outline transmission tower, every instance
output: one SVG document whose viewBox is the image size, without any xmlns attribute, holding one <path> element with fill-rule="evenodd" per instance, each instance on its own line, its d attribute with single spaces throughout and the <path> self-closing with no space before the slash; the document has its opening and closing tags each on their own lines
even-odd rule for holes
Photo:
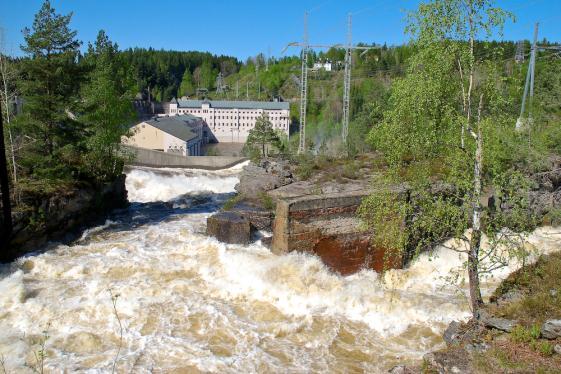
<svg viewBox="0 0 561 374">
<path fill-rule="evenodd" d="M 308 39 L 308 12 L 305 12 L 304 17 L 304 32 L 303 43 L 294 42 L 290 43 L 280 52 L 283 53 L 291 46 L 297 47 L 301 47 L 301 69 L 300 90 L 300 121 L 299 144 L 298 153 L 300 154 L 305 152 L 305 132 L 306 122 L 307 102 L 308 70 L 308 56 L 311 48 L 323 48 L 340 47 L 340 45 L 310 45 Z"/>
<path fill-rule="evenodd" d="M 518 41 L 517 46 L 515 57 L 515 61 L 518 65 L 519 64 L 524 62 L 524 42 L 525 41 L 522 40 Z"/>
<path fill-rule="evenodd" d="M 268 47 L 268 53 L 265 61 L 266 67 L 265 71 L 268 72 L 269 70 L 269 60 L 271 57 L 271 49 L 272 48 Z"/>
<path fill-rule="evenodd" d="M 538 35 L 539 23 L 535 23 L 534 38 L 531 50 L 531 54 L 530 61 L 525 84 L 520 115 L 516 123 L 516 130 L 522 129 L 524 122 L 523 116 L 525 112 L 526 103 L 528 92 L 530 92 L 530 108 L 528 112 L 528 123 L 531 123 L 532 119 L 531 108 L 534 92 L 535 63 L 536 56 L 537 50 L 537 43 Z"/>
<path fill-rule="evenodd" d="M 529 94 L 529 99 L 527 124 L 532 125 L 532 105 L 534 93 L 535 69 L 537 54 L 538 50 L 544 50 L 561 51 L 561 46 L 540 46 L 537 44 L 539 27 L 539 23 L 535 23 L 533 43 L 531 49 L 531 53 L 529 66 L 526 78 L 521 108 L 520 115 L 516 123 L 516 129 L 520 130 L 526 122 L 523 117 L 526 109 L 526 102 Z"/>
<path fill-rule="evenodd" d="M 345 53 L 344 85 L 343 98 L 343 115 L 342 138 L 344 143 L 346 144 L 348 135 L 350 116 L 351 83 L 352 61 L 352 56 L 353 50 L 363 50 L 362 55 L 363 54 L 372 49 L 379 49 L 378 46 L 369 47 L 363 46 L 352 46 L 352 14 L 348 13 L 348 22 L 347 43 Z"/>
<path fill-rule="evenodd" d="M 216 93 L 219 94 L 223 94 L 225 90 L 225 86 L 224 79 L 221 71 L 219 73 L 216 80 Z"/>
<path fill-rule="evenodd" d="M 344 87 L 343 96 L 343 119 L 342 138 L 344 143 L 346 144 L 348 133 L 350 110 L 350 97 L 351 81 L 352 59 L 352 14 L 349 13 L 348 18 L 348 22 L 347 45 L 345 53 Z"/>
<path fill-rule="evenodd" d="M 309 50 L 308 39 L 308 14 L 309 13 L 305 12 L 304 17 L 304 32 L 302 49 L 301 68 L 301 75 L 300 98 L 300 124 L 299 143 L 298 154 L 301 154 L 305 152 L 305 130 L 307 106 L 307 87 L 308 65 L 308 54 Z"/>
</svg>

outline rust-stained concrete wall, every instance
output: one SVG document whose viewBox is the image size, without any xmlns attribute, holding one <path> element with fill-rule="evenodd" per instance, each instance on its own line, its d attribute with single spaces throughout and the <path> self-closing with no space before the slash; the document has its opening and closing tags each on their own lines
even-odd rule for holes
<svg viewBox="0 0 561 374">
<path fill-rule="evenodd" d="M 370 234 L 361 230 L 360 222 L 356 216 L 356 212 L 363 198 L 368 194 L 364 191 L 353 191 L 355 192 L 323 195 L 311 195 L 289 199 L 278 199 L 275 218 L 273 225 L 273 235 L 272 250 L 280 254 L 294 251 L 311 252 L 322 258 L 323 262 L 332 269 L 342 274 L 349 274 L 359 271 L 364 268 L 373 269 L 379 271 L 385 268 L 400 268 L 403 264 L 400 256 L 396 256 L 382 248 L 376 248 L 371 245 Z"/>
</svg>

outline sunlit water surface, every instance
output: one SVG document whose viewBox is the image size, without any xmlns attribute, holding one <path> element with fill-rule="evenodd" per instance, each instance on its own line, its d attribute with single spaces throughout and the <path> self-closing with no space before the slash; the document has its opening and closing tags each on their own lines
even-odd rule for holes
<svg viewBox="0 0 561 374">
<path fill-rule="evenodd" d="M 346 278 L 333 274 L 316 257 L 297 253 L 281 256 L 275 255 L 258 243 L 250 246 L 226 245 L 204 235 L 206 218 L 232 195 L 240 167 L 214 172 L 187 170 L 167 172 L 141 168 L 129 170 L 127 174 L 130 208 L 113 213 L 105 224 L 87 231 L 72 245 L 54 245 L 46 252 L 28 256 L 0 269 L 0 350 L 7 372 L 32 372 L 41 342 L 45 341 L 45 370 L 52 372 L 111 372 L 115 358 L 117 372 L 137 373 L 158 372 L 194 373 L 198 372 L 289 373 L 327 372 L 382 372 L 399 363 L 414 363 L 426 352 L 442 346 L 441 334 L 450 321 L 469 317 L 465 296 L 445 278 L 464 261 L 457 253 L 448 249 L 438 248 L 434 257 L 423 255 L 407 269 L 388 272 L 381 281 L 374 271 L 364 271 Z M 529 236 L 529 247 L 550 253 L 561 248 L 559 229 L 541 228 Z M 520 265 L 514 264 L 495 273 L 495 277 L 484 281 L 484 293 L 492 292 L 498 281 Z M 117 296 L 116 315 L 109 290 Z M 122 344 L 117 314 L 123 326 Z"/>
</svg>

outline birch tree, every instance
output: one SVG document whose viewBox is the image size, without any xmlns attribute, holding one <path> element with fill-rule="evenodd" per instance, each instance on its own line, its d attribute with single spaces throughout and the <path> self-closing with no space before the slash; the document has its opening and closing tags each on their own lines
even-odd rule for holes
<svg viewBox="0 0 561 374">
<path fill-rule="evenodd" d="M 405 256 L 429 249 L 449 238 L 455 238 L 461 245 L 450 248 L 466 255 L 470 305 L 474 318 L 478 319 L 481 303 L 480 276 L 506 264 L 511 256 L 522 254 L 520 241 L 514 240 L 503 228 L 507 227 L 518 232 L 529 229 L 534 222 L 527 212 L 527 181 L 512 163 L 496 164 L 493 153 L 502 147 L 501 138 L 492 135 L 503 130 L 508 121 L 501 108 L 501 79 L 485 61 L 485 56 L 475 56 L 475 43 L 500 31 L 510 13 L 494 6 L 492 0 L 433 0 L 419 6 L 418 10 L 410 15 L 407 30 L 419 52 L 411 58 L 407 75 L 395 82 L 390 99 L 390 109 L 384 113 L 384 120 L 371 131 L 370 140 L 376 148 L 383 153 L 388 163 L 388 169 L 372 195 L 364 200 L 359 213 L 373 232 L 375 242 L 386 248 L 394 248 Z M 499 209 L 482 203 L 484 191 L 494 191 L 496 196 L 500 196 Z M 483 233 L 489 237 L 492 246 L 483 250 L 481 245 Z M 499 182 L 509 177 L 516 190 L 507 192 L 507 186 Z M 519 147 L 523 142 L 514 134 L 508 134 Z M 504 253 L 496 251 L 499 245 L 506 245 L 510 250 Z M 471 228 L 471 235 L 465 234 Z"/>
</svg>

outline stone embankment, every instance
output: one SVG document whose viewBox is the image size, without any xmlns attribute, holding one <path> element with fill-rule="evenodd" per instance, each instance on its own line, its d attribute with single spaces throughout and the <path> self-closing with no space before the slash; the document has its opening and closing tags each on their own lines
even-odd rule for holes
<svg viewBox="0 0 561 374">
<path fill-rule="evenodd" d="M 5 262 L 10 261 L 42 246 L 50 240 L 71 240 L 79 234 L 79 229 L 85 225 L 102 218 L 108 212 L 116 208 L 126 207 L 127 203 L 127 192 L 125 186 L 125 175 L 122 175 L 113 182 L 100 186 L 84 186 L 76 187 L 48 196 L 34 195 L 36 196 L 26 195 L 21 203 L 28 208 L 24 210 L 14 210 L 13 215 L 13 228 L 11 237 L 8 242 L 4 241 L 0 261 Z"/>
</svg>

